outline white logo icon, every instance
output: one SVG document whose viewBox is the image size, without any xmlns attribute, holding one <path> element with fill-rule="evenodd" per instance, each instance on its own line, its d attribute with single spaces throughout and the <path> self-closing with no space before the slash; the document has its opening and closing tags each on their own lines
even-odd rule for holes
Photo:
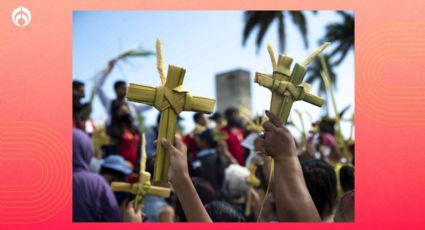
<svg viewBox="0 0 425 230">
<path fill-rule="evenodd" d="M 31 20 L 31 13 L 27 8 L 23 7 L 17 7 L 12 13 L 12 21 L 15 25 L 19 27 L 23 27 L 28 26 Z"/>
</svg>

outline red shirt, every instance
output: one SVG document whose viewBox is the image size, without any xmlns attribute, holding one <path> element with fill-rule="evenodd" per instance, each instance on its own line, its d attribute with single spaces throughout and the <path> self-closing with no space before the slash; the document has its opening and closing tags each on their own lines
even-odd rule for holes
<svg viewBox="0 0 425 230">
<path fill-rule="evenodd" d="M 121 138 L 117 143 L 116 145 L 119 153 L 124 159 L 132 163 L 134 168 L 137 164 L 138 158 L 138 153 L 140 141 L 140 135 L 137 133 L 131 133 L 128 128 L 124 128 L 124 130 Z"/>
<path fill-rule="evenodd" d="M 184 137 L 183 141 L 187 147 L 187 152 L 192 154 L 193 157 L 197 157 L 196 156 L 199 150 L 195 137 L 193 133 L 190 133 Z"/>
<path fill-rule="evenodd" d="M 243 132 L 240 128 L 236 128 L 232 131 L 229 127 L 225 126 L 219 130 L 224 131 L 228 134 L 228 139 L 226 140 L 229 151 L 238 162 L 240 165 L 244 165 L 245 162 L 244 157 L 243 149 L 240 143 L 243 139 Z"/>
</svg>

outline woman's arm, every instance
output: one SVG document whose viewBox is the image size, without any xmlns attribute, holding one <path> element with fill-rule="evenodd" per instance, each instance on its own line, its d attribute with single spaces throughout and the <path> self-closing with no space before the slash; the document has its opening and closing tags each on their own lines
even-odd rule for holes
<svg viewBox="0 0 425 230">
<path fill-rule="evenodd" d="M 188 172 L 186 146 L 184 145 L 179 137 L 175 137 L 175 147 L 172 145 L 165 139 L 162 140 L 162 144 L 170 156 L 170 168 L 168 177 L 170 181 L 173 186 L 177 196 L 180 202 L 187 219 L 190 222 L 212 222 L 198 195 L 194 186 L 193 185 Z"/>
<path fill-rule="evenodd" d="M 264 148 L 267 154 L 271 155 L 275 162 L 274 181 L 274 194 L 277 206 L 277 213 L 279 221 L 294 222 L 320 222 L 320 217 L 313 201 L 309 193 L 303 177 L 302 169 L 296 153 L 296 147 L 292 136 L 288 130 L 283 125 L 279 118 L 270 112 L 266 111 L 269 120 L 263 124 L 265 132 L 264 143 Z"/>
<path fill-rule="evenodd" d="M 239 164 L 238 162 L 232 155 L 228 149 L 228 147 L 226 141 L 218 141 L 218 149 L 219 153 L 224 154 L 222 155 L 226 158 L 227 162 L 228 165 L 233 164 Z"/>
</svg>

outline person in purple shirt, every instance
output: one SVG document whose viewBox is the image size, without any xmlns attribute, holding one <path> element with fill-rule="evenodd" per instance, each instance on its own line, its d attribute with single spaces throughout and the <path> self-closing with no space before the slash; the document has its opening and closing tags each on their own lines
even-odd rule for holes
<svg viewBox="0 0 425 230">
<path fill-rule="evenodd" d="M 89 165 L 90 161 L 93 156 L 93 146 L 88 135 L 82 131 L 74 128 L 72 132 L 73 138 L 73 222 L 121 222 L 120 209 L 114 196 L 114 195 L 109 186 L 102 176 L 89 171 Z"/>
</svg>

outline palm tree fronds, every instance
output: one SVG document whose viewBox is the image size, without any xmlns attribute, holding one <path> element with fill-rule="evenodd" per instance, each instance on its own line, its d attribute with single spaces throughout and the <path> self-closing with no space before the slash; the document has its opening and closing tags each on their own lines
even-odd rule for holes
<svg viewBox="0 0 425 230">
<path fill-rule="evenodd" d="M 129 50 L 123 53 L 116 58 L 115 59 L 116 61 L 128 58 L 129 57 L 145 57 L 154 55 L 154 53 L 150 51 L 148 51 L 141 49 L 131 49 L 133 50 Z"/>
<path fill-rule="evenodd" d="M 264 37 L 267 32 L 268 29 L 273 22 L 274 19 L 276 14 L 281 12 L 272 11 L 268 11 L 270 12 L 263 12 L 262 15 L 262 19 L 259 25 L 258 24 L 259 29 L 257 35 L 256 41 L 257 51 L 258 52 L 260 48 Z"/>
<path fill-rule="evenodd" d="M 289 11 L 289 15 L 290 14 L 294 24 L 299 30 L 301 34 L 305 48 L 308 48 L 307 29 L 306 21 L 304 13 L 301 11 Z"/>
<path fill-rule="evenodd" d="M 296 26 L 300 31 L 302 36 L 305 47 L 308 47 L 307 32 L 306 19 L 303 11 L 245 11 L 244 14 L 245 25 L 243 30 L 243 34 L 242 43 L 245 46 L 248 39 L 255 29 L 258 28 L 256 40 L 257 53 L 261 47 L 262 42 L 268 30 L 276 19 L 278 23 L 277 33 L 278 31 L 279 46 L 280 52 L 284 54 L 285 46 L 285 36 L 286 38 L 285 29 L 285 13 L 289 13 L 291 16 Z"/>
<path fill-rule="evenodd" d="M 257 13 L 257 11 L 246 11 L 245 13 L 244 11 L 245 24 L 243 32 L 243 37 L 242 44 L 245 45 L 247 40 L 249 37 L 254 28 L 256 27 L 258 22 L 260 19 L 260 13 Z"/>
<path fill-rule="evenodd" d="M 326 32 L 321 41 L 330 41 L 336 45 L 330 53 L 333 60 L 331 63 L 335 66 L 340 64 L 344 59 L 349 51 L 354 50 L 354 31 L 355 27 L 354 22 L 354 16 L 349 13 L 342 11 L 337 12 L 342 18 L 342 22 L 335 23 L 329 24 L 326 28 Z"/>
<path fill-rule="evenodd" d="M 281 12 L 279 16 L 278 14 L 278 35 L 279 47 L 279 51 L 280 53 L 284 53 L 286 46 L 286 42 L 285 38 L 286 38 L 285 21 L 285 17 L 283 13 Z"/>
</svg>

